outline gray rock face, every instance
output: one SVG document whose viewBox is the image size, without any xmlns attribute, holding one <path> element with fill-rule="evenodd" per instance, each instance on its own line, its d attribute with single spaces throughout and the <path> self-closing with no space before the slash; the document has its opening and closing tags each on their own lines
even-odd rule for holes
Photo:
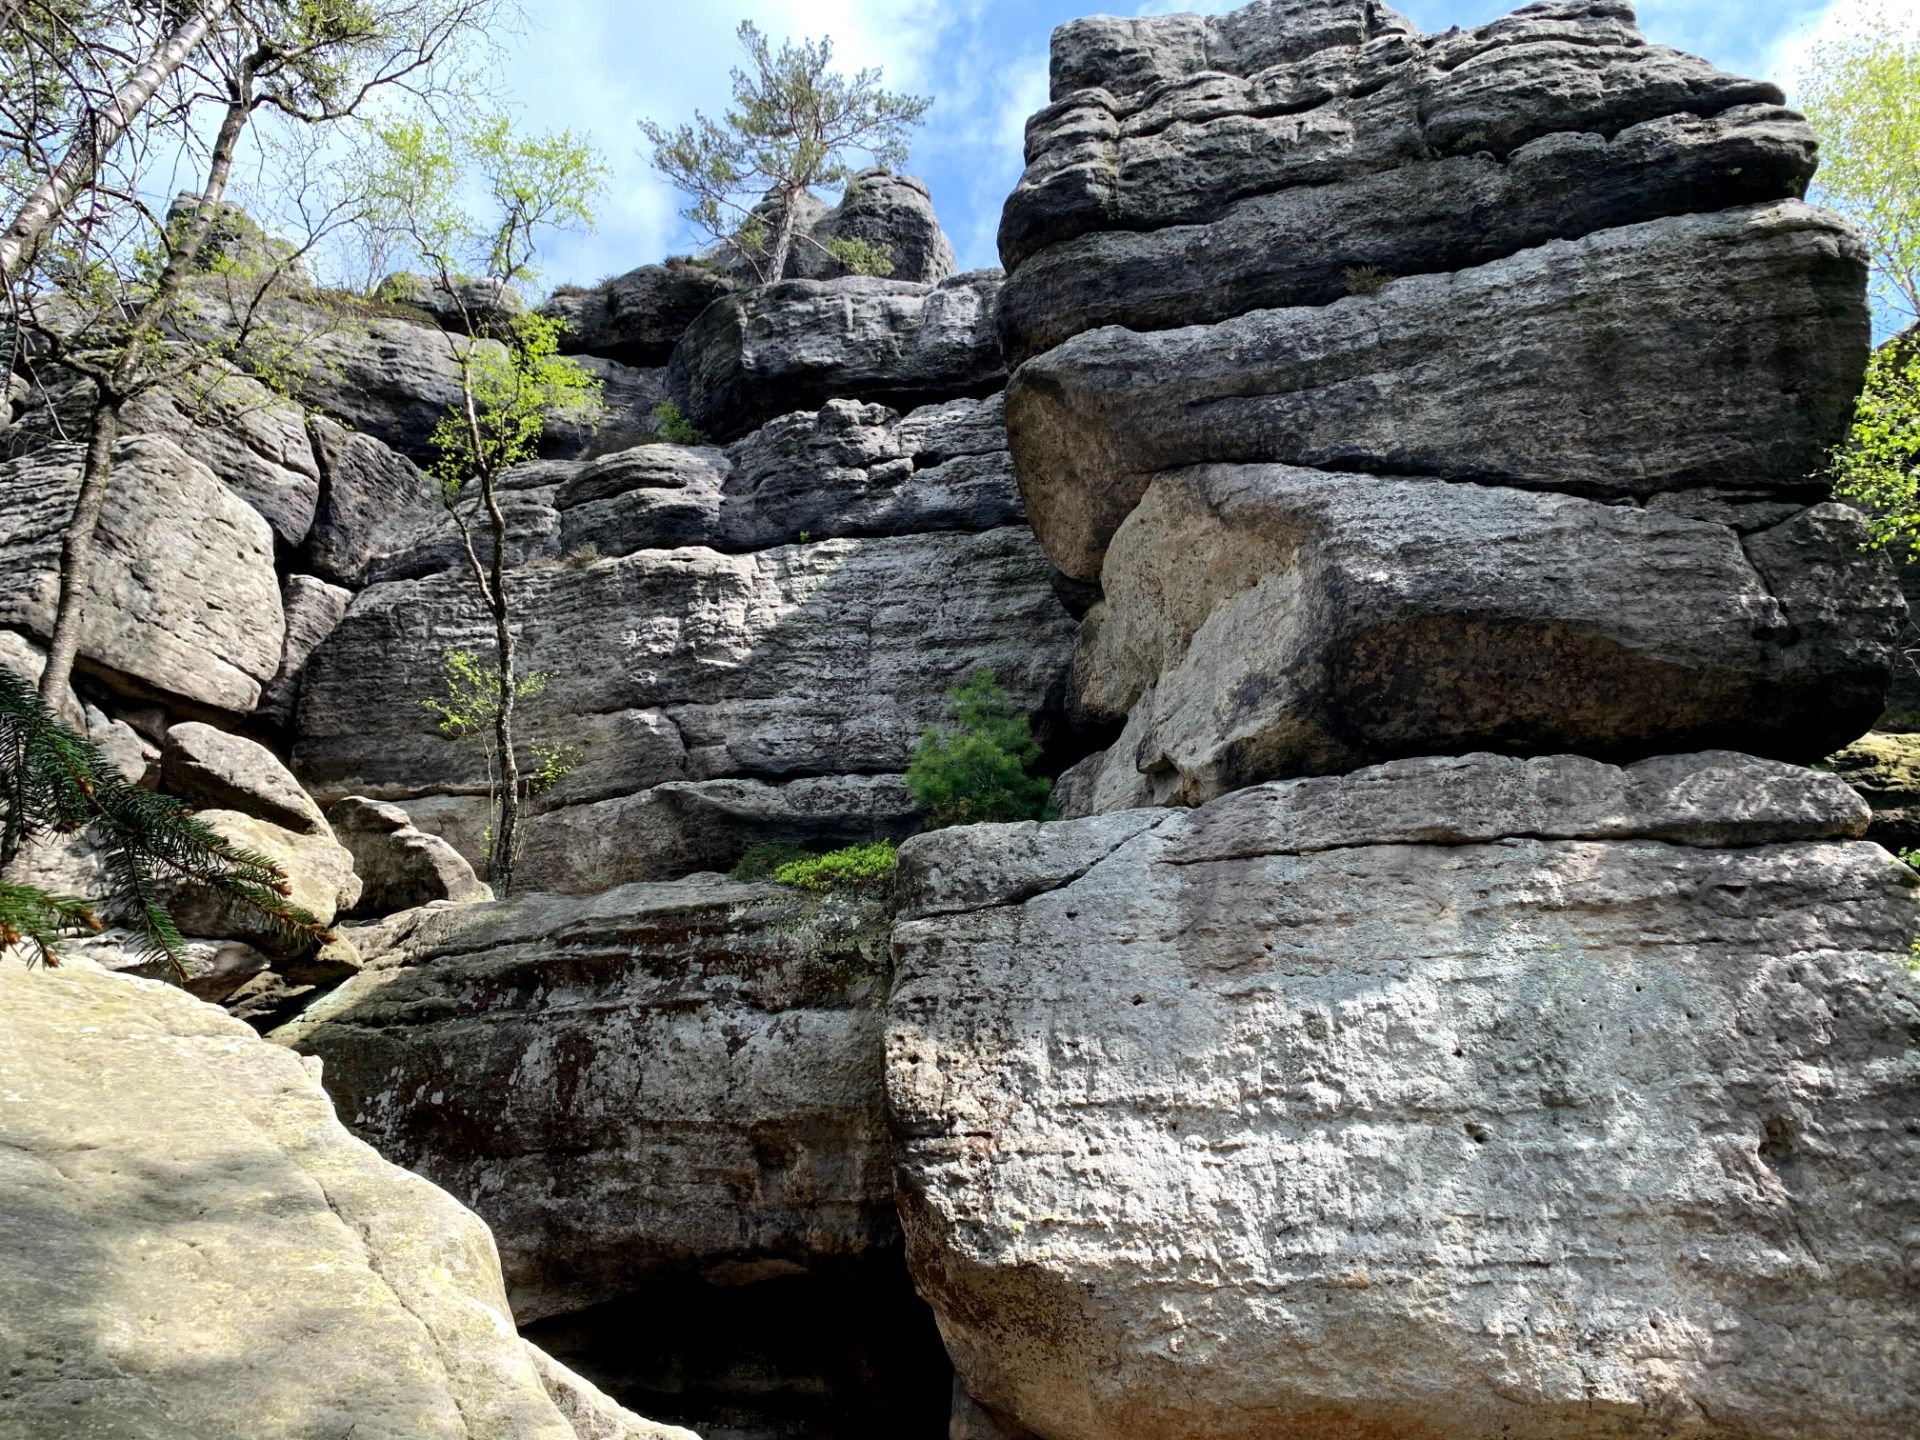
<svg viewBox="0 0 1920 1440">
<path fill-rule="evenodd" d="M 525 708 L 526 734 L 584 746 L 575 796 L 610 796 L 662 780 L 761 779 L 900 774 L 924 725 L 944 718 L 944 693 L 977 666 L 992 668 L 1019 705 L 1037 711 L 1057 691 L 1074 625 L 1053 595 L 1048 567 L 1026 531 L 1010 527 L 983 532 L 826 541 L 732 556 L 706 549 L 650 550 L 582 565 L 527 566 L 515 576 L 522 663 L 551 677 L 547 692 Z M 451 646 L 486 652 L 491 643 L 464 576 L 447 574 L 365 590 L 310 665 L 300 711 L 297 769 L 324 802 L 352 794 L 404 802 L 414 795 L 485 791 L 482 751 L 441 738 L 429 713 L 411 700 L 435 691 L 440 655 Z M 592 727 L 637 713 L 654 740 L 636 748 Z M 871 811 L 864 805 L 848 819 L 863 826 Z"/>
<path fill-rule="evenodd" d="M 328 815 L 335 835 L 352 856 L 362 891 L 351 912 L 357 917 L 383 916 L 441 901 L 468 903 L 493 899 L 491 889 L 477 879 L 472 866 L 445 840 L 418 830 L 401 807 L 350 796 L 333 806 Z"/>
<path fill-rule="evenodd" d="M 507 333 L 515 319 L 526 311 L 525 301 L 512 286 L 491 277 L 461 280 L 450 290 L 427 276 L 401 271 L 382 279 L 374 297 L 384 302 L 410 305 L 429 314 L 444 329 L 457 333 L 499 337 Z"/>
<path fill-rule="evenodd" d="M 81 664 L 112 684 L 179 698 L 220 711 L 248 713 L 278 666 L 284 642 L 284 623 L 273 565 L 273 535 L 266 521 L 218 480 L 206 466 L 159 436 L 131 436 L 115 450 L 115 473 L 98 531 L 81 640 Z M 61 536 L 79 486 L 79 448 L 61 444 L 0 465 L 0 511 L 9 521 L 0 538 L 0 621 L 44 639 L 50 634 L 55 614 Z"/>
<path fill-rule="evenodd" d="M 654 444 L 607 456 L 576 471 L 557 491 L 562 554 L 590 545 L 600 556 L 619 556 L 641 549 L 702 545 L 729 552 L 769 548 L 802 540 L 900 535 L 950 530 L 981 531 L 1021 523 L 1023 515 L 1007 446 L 998 396 L 925 407 L 904 417 L 884 406 L 832 400 L 818 412 L 782 416 L 724 451 Z"/>
<path fill-rule="evenodd" d="M 235 810 L 301 834 L 332 836 L 321 810 L 275 756 L 259 743 L 199 722 L 185 722 L 170 727 L 162 756 L 162 789 L 198 808 Z"/>
<path fill-rule="evenodd" d="M 954 251 L 935 214 L 927 185 L 916 177 L 892 174 L 883 169 L 870 169 L 853 176 L 841 201 L 809 227 L 813 242 L 797 245 L 787 278 L 832 279 L 848 274 L 844 266 L 822 248 L 834 241 L 860 241 L 884 250 L 892 268 L 886 279 L 937 284 L 957 273 Z"/>
<path fill-rule="evenodd" d="M 1367 0 L 1339 0 L 1337 4 L 1252 5 L 1229 17 L 1083 22 L 1057 31 L 1054 44 L 1054 103 L 1028 122 L 1026 172 L 1006 207 L 1000 231 L 1001 260 L 1011 272 L 1040 250 L 1096 230 L 1144 231 L 1209 221 L 1248 196 L 1344 181 L 1441 156 L 1489 151 L 1500 158 L 1545 135 L 1567 132 L 1609 135 L 1676 113 L 1709 118 L 1743 105 L 1779 105 L 1783 95 L 1772 85 L 1725 75 L 1698 59 L 1644 43 L 1625 0 L 1532 6 L 1479 29 L 1423 38 Z M 1242 41 L 1222 42 L 1220 26 L 1238 27 Z"/>
<path fill-rule="evenodd" d="M 1256 311 L 1213 326 L 1140 333 L 1112 327 L 1083 334 L 1021 366 L 1007 392 L 1008 429 L 1029 515 L 1051 558 L 1072 577 L 1096 579 L 1107 541 L 1157 470 L 1204 461 L 1256 461 L 1556 489 L 1614 499 L 1726 483 L 1804 493 L 1843 431 L 1867 351 L 1862 250 L 1848 228 L 1827 213 L 1793 203 L 1627 226 L 1541 247 L 1455 275 L 1414 277 L 1322 308 Z"/>
<path fill-rule="evenodd" d="M 308 575 L 289 575 L 282 590 L 282 606 L 287 628 L 280 666 L 264 686 L 258 713 L 283 728 L 292 722 L 308 658 L 342 619 L 351 600 L 351 591 Z"/>
<path fill-rule="evenodd" d="M 1459 752 L 1492 745 L 1641 755 L 1726 743 L 1795 760 L 1816 760 L 1870 724 L 1882 705 L 1904 603 L 1854 511 L 1826 505 L 1744 537 L 1725 525 L 1553 494 L 1259 466 L 1171 471 L 1159 477 L 1114 537 L 1103 571 L 1106 598 L 1082 627 L 1074 666 L 1077 704 L 1093 720 L 1130 722 L 1106 764 L 1141 788 L 1108 790 L 1082 811 L 1155 803 L 1195 804 L 1270 776 L 1334 772 L 1398 754 Z"/>
<path fill-rule="evenodd" d="M 367 968 L 273 1038 L 324 1061 L 323 1076 L 345 1121 L 388 1156 L 473 1202 L 495 1231 L 517 1317 L 526 1322 L 634 1293 L 650 1273 L 857 1254 L 897 1234 L 879 1082 L 889 920 L 883 907 L 711 880 L 616 889 L 590 898 L 519 897 L 507 905 L 416 911 L 359 933 Z M 414 1103 L 419 1085 L 442 1095 L 432 1107 Z"/>
<path fill-rule="evenodd" d="M 664 366 L 681 336 L 701 312 L 732 289 L 732 282 L 712 267 L 681 261 L 670 261 L 664 264 L 642 266 L 585 292 L 555 296 L 540 307 L 543 314 L 563 321 L 567 327 L 561 340 L 561 353 L 599 356 L 632 366 Z"/>
<path fill-rule="evenodd" d="M 997 391 L 1005 381 L 992 314 L 1002 277 L 996 270 L 957 275 L 938 285 L 867 278 L 788 282 L 736 293 L 709 307 L 685 334 L 673 358 L 672 380 L 690 421 L 711 436 L 735 438 L 777 416 L 797 410 L 815 410 L 831 398 L 878 401 L 901 406 Z"/>
<path fill-rule="evenodd" d="M 0 1435 L 19 1438 L 88 1433 L 147 1440 L 287 1440 L 350 1431 L 360 1440 L 576 1440 L 582 1436 L 672 1434 L 585 1428 L 549 1390 L 556 1381 L 516 1337 L 490 1235 L 473 1213 L 348 1135 L 309 1068 L 287 1050 L 260 1042 L 244 1025 L 170 987 L 71 967 L 43 974 L 0 963 L 0 1075 L 22 1101 L 0 1113 L 0 1363 L 9 1379 L 0 1398 Z"/>
<path fill-rule="evenodd" d="M 999 325 L 1010 367 L 1084 332 L 1111 324 L 1148 331 L 1222 320 L 1254 310 L 1328 304 L 1354 291 L 1353 271 L 1395 278 L 1472 268 L 1554 240 L 1674 216 L 1802 196 L 1815 166 L 1816 142 L 1802 117 L 1774 106 L 1747 106 L 1705 120 L 1693 114 L 1662 116 L 1615 133 L 1561 132 L 1543 136 L 1502 157 L 1486 150 L 1246 198 L 1210 221 L 1149 230 L 1111 229 L 1082 235 L 1033 255 L 1011 274 L 1000 298 Z"/>
<path fill-rule="evenodd" d="M 337 842 L 329 829 L 320 834 L 291 830 L 236 810 L 204 809 L 195 816 L 236 848 L 262 856 L 280 867 L 288 881 L 287 899 L 327 927 L 356 904 L 362 890 L 351 852 Z M 215 893 L 182 883 L 174 886 L 166 902 L 183 934 L 242 940 L 275 954 L 287 954 L 288 946 L 263 917 Z"/>
<path fill-rule="evenodd" d="M 436 528 L 445 521 L 436 486 L 412 461 L 373 436 L 351 431 L 321 415 L 310 421 L 315 450 L 322 464 L 322 482 L 311 532 L 300 558 L 322 580 L 352 589 L 366 583 L 371 563 L 377 558 L 410 542 L 423 529 Z"/>
<path fill-rule="evenodd" d="M 1846 841 L 1866 818 L 1833 778 L 1727 755 L 1673 758 L 1622 772 L 1584 760 L 1438 759 L 1245 790 L 1195 812 L 1130 812 L 1070 823 L 943 830 L 904 846 L 888 1040 L 888 1092 L 911 1265 L 971 1395 L 995 1416 L 1040 1435 L 1226 1440 L 1288 1434 L 1567 1437 L 1746 1435 L 1894 1439 L 1920 1423 L 1920 1392 L 1903 1357 L 1919 1334 L 1902 1247 L 1914 1215 L 1914 982 L 1907 960 L 1919 881 L 1876 846 Z"/>
</svg>

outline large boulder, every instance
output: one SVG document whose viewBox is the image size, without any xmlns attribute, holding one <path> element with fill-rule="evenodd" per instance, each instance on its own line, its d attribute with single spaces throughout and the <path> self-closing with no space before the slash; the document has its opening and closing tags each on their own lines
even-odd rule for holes
<svg viewBox="0 0 1920 1440">
<path fill-rule="evenodd" d="M 1634 1435 L 1895 1440 L 1920 1426 L 1920 1389 L 1907 1359 L 1920 1335 L 1907 1250 L 1916 1211 L 1916 991 L 1910 956 L 1920 878 L 1859 835 L 1866 809 L 1837 779 L 1736 755 L 1701 755 L 1617 770 L 1585 759 L 1444 758 L 1243 790 L 1197 811 L 1133 811 L 1081 821 L 938 831 L 902 847 L 887 1087 L 910 1262 L 971 1396 L 1009 1429 L 1053 1437 L 1236 1440 L 1288 1435 L 1566 1440 Z"/>
<path fill-rule="evenodd" d="M 734 288 L 731 280 L 712 266 L 671 259 L 664 264 L 644 266 L 604 281 L 591 290 L 572 290 L 557 294 L 541 307 L 541 313 L 564 324 L 560 345 L 561 353 L 599 356 L 631 366 L 663 366 L 688 327 L 703 310 Z"/>
<path fill-rule="evenodd" d="M 432 318 L 441 328 L 455 333 L 503 338 L 511 331 L 514 321 L 526 311 L 525 299 L 509 284 L 494 277 L 462 277 L 449 286 L 435 278 L 411 272 L 397 272 L 384 278 L 375 289 L 374 298 L 383 303 L 414 307 Z"/>
<path fill-rule="evenodd" d="M 572 898 L 520 895 L 504 905 L 419 910 L 358 933 L 367 968 L 273 1037 L 323 1062 L 322 1075 L 345 1121 L 384 1154 L 470 1202 L 493 1228 L 516 1316 L 562 1352 L 598 1358 L 581 1366 L 615 1394 L 678 1392 L 655 1411 L 732 1434 L 928 1434 L 914 1405 L 944 1413 L 948 1372 L 927 1316 L 904 1283 L 881 1085 L 883 1010 L 891 966 L 888 907 L 876 900 L 823 896 L 708 878 Z"/>
<path fill-rule="evenodd" d="M 383 916 L 440 901 L 467 903 L 493 899 L 490 887 L 477 879 L 472 866 L 447 841 L 419 830 L 401 807 L 350 796 L 334 805 L 328 815 L 335 836 L 351 854 L 362 890 L 351 910 L 356 916 Z"/>
<path fill-rule="evenodd" d="M 171 725 L 162 754 L 161 788 L 197 808 L 237 810 L 280 827 L 307 835 L 331 836 L 331 832 L 318 806 L 271 751 L 254 741 L 197 721 Z"/>
<path fill-rule="evenodd" d="M 354 431 L 322 415 L 310 420 L 315 452 L 321 463 L 322 483 L 311 532 L 301 553 L 302 564 L 320 579 L 338 586 L 357 588 L 365 583 L 373 560 L 412 541 L 421 532 L 447 524 L 438 486 L 407 457 L 371 435 Z"/>
<path fill-rule="evenodd" d="M 1075 697 L 1084 717 L 1127 725 L 1092 803 L 1069 798 L 1069 814 L 1161 803 L 1195 804 L 1269 777 L 1341 771 L 1394 755 L 1457 752 L 1492 746 L 1639 756 L 1722 744 L 1801 761 L 1817 760 L 1870 725 L 1882 707 L 1905 603 L 1855 512 L 1828 504 L 1755 529 L 1550 493 L 1266 466 L 1209 466 L 1160 474 L 1115 535 L 1104 562 L 1105 598 L 1086 619 L 1075 656 Z"/>
<path fill-rule="evenodd" d="M 289 829 L 237 810 L 203 809 L 194 816 L 236 849 L 263 858 L 278 866 L 288 881 L 285 898 L 326 928 L 356 904 L 362 891 L 352 855 L 322 823 L 323 834 Z M 224 895 L 183 879 L 169 883 L 165 900 L 183 934 L 238 939 L 276 954 L 296 954 L 314 947 L 282 933 L 270 917 Z"/>
<path fill-rule="evenodd" d="M 1555 242 L 1452 275 L 1417 276 L 1322 307 L 1254 311 L 1213 325 L 1140 333 L 1115 327 L 1086 332 L 1021 365 L 1007 390 L 1008 429 L 1028 512 L 1051 559 L 1072 577 L 1095 580 L 1106 545 L 1157 470 L 1207 461 L 1267 461 L 1330 469 L 1436 477 L 1622 499 L 1715 485 L 1806 494 L 1847 425 L 1868 353 L 1864 250 L 1848 226 L 1828 213 L 1790 202 L 1628 226 Z"/>
<path fill-rule="evenodd" d="M 207 466 L 161 435 L 124 438 L 114 450 L 114 472 L 98 527 L 80 643 L 80 665 L 120 688 L 182 700 L 212 710 L 246 714 L 259 702 L 262 685 L 277 670 L 286 634 L 274 568 L 274 535 L 266 520 L 219 481 Z M 0 465 L 0 512 L 10 521 L 0 536 L 0 621 L 43 639 L 51 634 L 56 612 L 61 538 L 80 486 L 80 449 L 58 444 Z"/>
<path fill-rule="evenodd" d="M 818 218 L 809 229 L 810 240 L 796 245 L 786 278 L 833 279 L 849 273 L 828 248 L 835 241 L 862 242 L 880 252 L 889 267 L 885 278 L 937 285 L 957 272 L 954 250 L 936 218 L 929 188 L 918 178 L 873 167 L 849 178 L 841 201 Z"/>
<path fill-rule="evenodd" d="M 687 331 L 673 357 L 672 379 L 690 421 L 711 436 L 729 440 L 791 410 L 814 410 L 832 398 L 877 401 L 901 407 L 998 391 L 1005 379 L 993 317 L 1001 274 L 976 270 L 937 284 L 859 277 L 825 281 L 796 280 L 734 293 L 709 307 Z"/>
<path fill-rule="evenodd" d="M 102 1435 L 142 1440 L 298 1440 L 318 1434 L 353 1434 L 357 1440 L 579 1440 L 675 1433 L 590 1428 L 589 1403 L 564 1369 L 531 1354 L 516 1334 L 491 1236 L 472 1212 L 347 1134 L 308 1065 L 212 1008 L 169 986 L 72 967 L 41 974 L 0 962 L 0 1088 L 17 1101 L 0 1109 L 0 1436 Z"/>
</svg>

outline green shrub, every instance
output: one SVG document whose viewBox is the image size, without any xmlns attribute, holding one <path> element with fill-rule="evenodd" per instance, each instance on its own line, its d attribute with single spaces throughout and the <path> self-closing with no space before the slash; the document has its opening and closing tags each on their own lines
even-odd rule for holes
<svg viewBox="0 0 1920 1440">
<path fill-rule="evenodd" d="M 1052 780 L 1027 773 L 1041 754 L 1026 716 L 1018 712 L 990 670 L 979 670 L 948 697 L 958 727 L 951 731 L 925 729 L 907 772 L 906 782 L 917 803 L 927 810 L 929 829 L 968 824 L 1056 818 L 1051 801 Z"/>
<path fill-rule="evenodd" d="M 706 443 L 707 437 L 686 416 L 674 400 L 668 398 L 656 406 L 653 412 L 656 434 L 659 439 L 668 443 L 687 445 L 698 445 Z"/>
<path fill-rule="evenodd" d="M 1347 267 L 1342 274 L 1342 280 L 1349 294 L 1368 296 L 1380 294 L 1396 279 L 1378 266 Z"/>
<path fill-rule="evenodd" d="M 878 889 L 890 883 L 896 864 L 896 852 L 892 841 L 882 840 L 848 847 L 821 855 L 792 860 L 777 867 L 771 876 L 776 883 L 812 892 Z"/>
<path fill-rule="evenodd" d="M 814 858 L 812 852 L 801 846 L 787 844 L 764 843 L 750 846 L 732 868 L 729 878 L 741 882 L 762 882 L 772 880 L 776 871 L 785 865 Z"/>
</svg>

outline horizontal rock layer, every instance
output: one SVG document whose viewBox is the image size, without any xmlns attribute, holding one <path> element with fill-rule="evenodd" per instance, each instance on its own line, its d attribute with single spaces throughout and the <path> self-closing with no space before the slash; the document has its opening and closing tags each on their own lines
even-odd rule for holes
<svg viewBox="0 0 1920 1440">
<path fill-rule="evenodd" d="M 1096 579 L 1107 542 L 1157 469 L 1206 461 L 1257 461 L 1565 490 L 1604 498 L 1642 497 L 1699 486 L 1770 487 L 1805 493 L 1845 428 L 1867 348 L 1863 250 L 1838 219 L 1796 203 L 1634 225 L 1545 246 L 1450 276 L 1419 276 L 1321 308 L 1257 311 L 1214 325 L 1145 333 L 1110 327 L 1085 333 L 1022 365 L 1007 391 L 1007 422 L 1027 511 L 1051 559 L 1074 578 Z"/>
<path fill-rule="evenodd" d="M 1163 473 L 1121 527 L 1105 557 L 1105 600 L 1090 613 L 1076 646 L 1074 699 L 1087 718 L 1128 724 L 1090 801 L 1073 799 L 1071 813 L 1162 803 L 1198 804 L 1239 786 L 1278 776 L 1332 772 L 1396 755 L 1455 752 L 1490 746 L 1637 755 L 1723 744 L 1805 762 L 1818 759 L 1871 723 L 1883 703 L 1904 605 L 1883 558 L 1868 551 L 1859 515 L 1824 504 L 1746 534 L 1711 520 L 1498 487 L 1333 474 L 1275 466 L 1215 466 Z"/>
<path fill-rule="evenodd" d="M 889 1008 L 888 1083 L 910 1260 L 971 1396 L 1010 1425 L 1051 1437 L 1485 1436 L 1898 1437 L 1920 1422 L 1920 1396 L 1904 1358 L 1919 1337 L 1903 1249 L 1914 1215 L 1916 993 L 1907 955 L 1920 881 L 1876 846 L 1849 841 L 1866 816 L 1837 780 L 1734 756 L 1677 757 L 1623 773 L 1577 759 L 1512 762 L 1487 755 L 1250 788 L 1196 812 L 1132 812 L 1049 826 L 976 827 L 920 837 L 903 848 L 897 976 Z"/>
<path fill-rule="evenodd" d="M 670 380 L 692 424 L 715 438 L 731 439 L 789 411 L 813 410 L 834 397 L 907 405 L 996 392 L 1005 381 L 992 312 L 1002 279 L 996 270 L 957 275 L 937 285 L 869 278 L 788 282 L 738 292 L 708 307 L 682 337 L 670 368 Z"/>
<path fill-rule="evenodd" d="M 1644 43 L 1625 0 L 1531 6 L 1477 30 L 1421 38 L 1396 18 L 1384 24 L 1365 0 L 1345 0 L 1307 17 L 1264 3 L 1235 13 L 1251 44 L 1224 46 L 1198 37 L 1195 27 L 1219 23 L 1179 16 L 1189 35 L 1166 44 L 1176 27 L 1162 21 L 1108 22 L 1062 27 L 1055 40 L 1055 103 L 1028 121 L 1025 174 L 1006 204 L 999 235 L 1001 261 L 1011 273 L 1044 248 L 1096 230 L 1145 231 L 1212 220 L 1239 199 L 1295 187 L 1327 185 L 1447 155 L 1488 151 L 1500 157 L 1556 131 L 1610 135 L 1661 117 L 1687 113 L 1707 119 L 1743 105 L 1779 105 L 1783 95 L 1771 84 L 1728 76 L 1696 58 Z"/>
</svg>

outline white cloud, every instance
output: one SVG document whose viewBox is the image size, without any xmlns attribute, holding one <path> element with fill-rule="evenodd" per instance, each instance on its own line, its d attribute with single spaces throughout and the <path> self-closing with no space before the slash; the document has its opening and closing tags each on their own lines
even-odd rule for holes
<svg viewBox="0 0 1920 1440">
<path fill-rule="evenodd" d="M 1815 13 L 1800 20 L 1778 39 L 1770 54 L 1766 73 L 1792 93 L 1817 48 L 1856 35 L 1867 25 L 1883 19 L 1908 34 L 1920 36 L 1920 0 L 1833 0 Z"/>
</svg>

